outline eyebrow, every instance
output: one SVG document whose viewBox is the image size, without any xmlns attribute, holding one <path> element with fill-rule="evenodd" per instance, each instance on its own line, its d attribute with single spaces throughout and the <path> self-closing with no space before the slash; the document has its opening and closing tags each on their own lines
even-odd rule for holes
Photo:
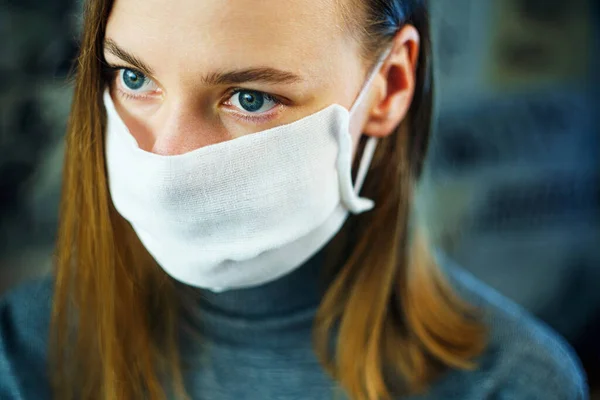
<svg viewBox="0 0 600 400">
<path fill-rule="evenodd" d="M 154 75 L 153 70 L 145 63 L 140 59 L 131 53 L 118 46 L 116 42 L 111 39 L 107 38 L 104 42 L 104 49 L 111 54 L 132 65 L 133 66 L 145 75 L 150 76 Z"/>
<path fill-rule="evenodd" d="M 200 78 L 201 82 L 206 85 L 231 85 L 252 82 L 261 82 L 275 84 L 285 84 L 298 83 L 304 81 L 302 77 L 294 73 L 269 67 L 256 67 L 227 71 L 215 71 L 205 75 Z M 133 66 L 145 75 L 150 76 L 154 75 L 153 70 L 145 63 L 140 58 L 120 47 L 114 40 L 107 38 L 104 42 L 104 49 L 113 55 Z"/>
</svg>

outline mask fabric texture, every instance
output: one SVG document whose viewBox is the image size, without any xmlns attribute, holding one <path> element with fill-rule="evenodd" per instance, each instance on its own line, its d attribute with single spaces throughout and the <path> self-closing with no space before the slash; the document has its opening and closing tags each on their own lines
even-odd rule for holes
<svg viewBox="0 0 600 400">
<path fill-rule="evenodd" d="M 350 111 L 336 104 L 292 123 L 201 148 L 180 155 L 164 156 L 142 150 L 116 111 L 108 90 L 104 94 L 104 102 L 107 113 L 106 154 L 109 189 L 115 208 L 131 225 L 147 250 L 167 273 L 175 279 L 189 285 L 219 291 L 256 286 L 276 279 L 294 270 L 323 248 L 341 228 L 349 213 L 362 213 L 375 207 L 373 202 L 358 195 L 376 147 L 376 139 L 370 139 L 363 153 L 356 182 L 352 183 L 351 172 L 353 147 L 349 127 L 352 115 L 364 97 L 383 60 L 382 56 L 367 80 Z"/>
</svg>

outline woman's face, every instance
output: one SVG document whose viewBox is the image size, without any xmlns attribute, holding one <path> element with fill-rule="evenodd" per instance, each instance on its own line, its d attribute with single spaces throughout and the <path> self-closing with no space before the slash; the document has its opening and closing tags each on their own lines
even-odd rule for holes
<svg viewBox="0 0 600 400">
<path fill-rule="evenodd" d="M 292 122 L 335 103 L 350 108 L 365 80 L 367 67 L 360 56 L 359 43 L 346 31 L 338 0 L 306 0 L 302 1 L 254 0 L 116 0 L 108 20 L 103 53 L 108 64 L 115 69 L 110 82 L 111 92 L 117 110 L 143 149 L 165 155 L 180 154 L 205 146 Z M 363 125 L 368 112 L 361 110 L 353 121 L 353 125 Z"/>
</svg>

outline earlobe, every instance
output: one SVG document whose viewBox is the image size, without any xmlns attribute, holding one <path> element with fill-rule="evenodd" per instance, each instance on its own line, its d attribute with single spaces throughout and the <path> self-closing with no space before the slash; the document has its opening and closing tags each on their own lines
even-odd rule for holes
<svg viewBox="0 0 600 400">
<path fill-rule="evenodd" d="M 407 25 L 396 34 L 391 52 L 389 57 L 382 67 L 380 73 L 381 77 L 373 87 L 374 91 L 369 113 L 362 132 L 368 136 L 379 137 L 389 136 L 406 116 L 410 107 L 415 89 L 416 75 L 419 47 L 419 33 L 413 26 Z"/>
</svg>

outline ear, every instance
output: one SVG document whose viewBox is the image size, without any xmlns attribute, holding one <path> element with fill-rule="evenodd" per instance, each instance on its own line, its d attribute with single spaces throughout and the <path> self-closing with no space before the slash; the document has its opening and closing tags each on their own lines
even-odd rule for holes
<svg viewBox="0 0 600 400">
<path fill-rule="evenodd" d="M 418 59 L 420 38 L 418 31 L 412 25 L 405 25 L 395 36 L 390 54 L 382 66 L 380 71 L 373 84 L 370 106 L 362 132 L 366 135 L 374 137 L 385 137 L 390 135 L 405 117 L 410 107 L 415 89 L 417 63 Z"/>
</svg>

